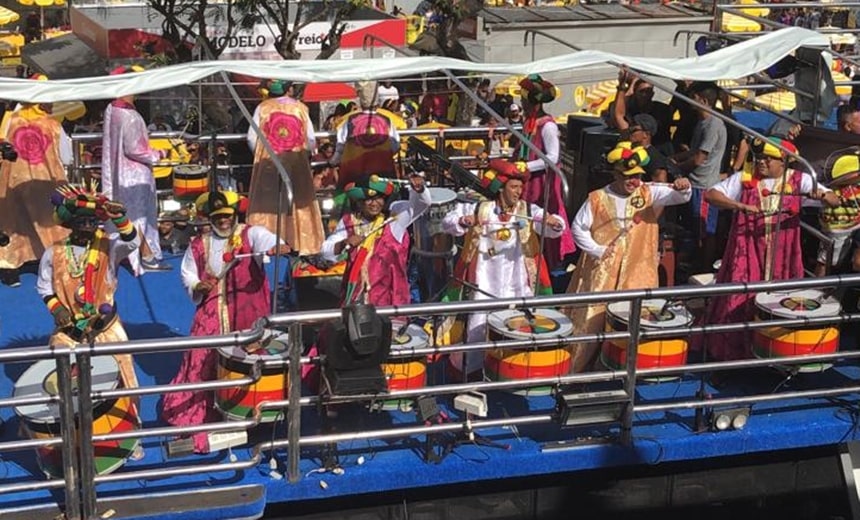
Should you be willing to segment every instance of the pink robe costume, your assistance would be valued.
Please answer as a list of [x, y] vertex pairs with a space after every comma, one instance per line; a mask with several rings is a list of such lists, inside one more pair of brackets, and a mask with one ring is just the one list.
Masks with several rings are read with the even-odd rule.
[[[341, 306], [362, 301], [376, 306], [405, 305], [411, 301], [409, 284], [406, 271], [410, 242], [408, 234], [398, 243], [391, 231], [390, 223], [383, 227], [376, 239], [367, 239], [363, 245], [350, 251], [347, 267], [343, 277], [342, 297]], [[344, 216], [346, 228], [360, 234], [362, 226], [356, 223], [354, 215], [350, 213]]]
[[[233, 331], [251, 328], [255, 320], [270, 313], [269, 285], [265, 272], [252, 255], [240, 259], [202, 300], [197, 306], [190, 333], [193, 337], [225, 334]], [[214, 394], [210, 391], [178, 392], [165, 394], [162, 415], [165, 421], [173, 425], [192, 425], [219, 420], [220, 416], [214, 408]], [[170, 385], [215, 380], [219, 354], [215, 349], [194, 349], [186, 352], [179, 370]], [[210, 234], [193, 238], [190, 247], [201, 280], [217, 279], [218, 273], [212, 273], [208, 266]], [[193, 436], [196, 452], [205, 453], [209, 451], [207, 433], [198, 433]], [[242, 237], [242, 245], [233, 254], [250, 253], [248, 234], [248, 227], [242, 226], [237, 234]]]
[[349, 183], [357, 180], [363, 175], [371, 173], [388, 178], [396, 178], [396, 173], [393, 154], [399, 146], [399, 137], [394, 126], [387, 116], [372, 111], [363, 111], [349, 115], [343, 125], [338, 131], [338, 145], [343, 147], [343, 152], [340, 161], [338, 187], [342, 187]]
[[[729, 238], [720, 269], [716, 276], [716, 283], [738, 283], [797, 278], [803, 277], [799, 211], [801, 197], [782, 197], [783, 213], [750, 214], [742, 212], [735, 212]], [[714, 297], [711, 301], [705, 318], [709, 324], [739, 323], [752, 320], [756, 314], [755, 294], [738, 294]], [[717, 360], [730, 360], [751, 358], [751, 333], [743, 332], [709, 334], [706, 339], [710, 356]], [[740, 203], [762, 208], [762, 197], [757, 177], [744, 173]], [[801, 172], [789, 169], [787, 181], [788, 187], [782, 190], [788, 193], [801, 193]], [[781, 189], [777, 186], [773, 191], [778, 193]], [[775, 194], [767, 198], [777, 198]]]
[[[525, 201], [542, 206], [544, 202], [544, 191], [545, 183], [550, 182], [549, 197], [547, 207], [542, 209], [551, 214], [557, 215], [569, 224], [564, 202], [562, 198], [561, 181], [553, 170], [548, 168], [544, 170], [533, 171], [529, 180], [526, 184], [522, 197]], [[546, 238], [544, 245], [544, 256], [550, 269], [555, 269], [560, 266], [563, 257], [576, 251], [572, 236], [568, 233], [564, 233], [560, 238]], [[554, 119], [549, 115], [544, 115], [537, 120], [536, 128], [528, 136], [532, 143], [539, 149], [545, 152], [542, 134], [543, 126]], [[527, 161], [537, 160], [538, 156], [523, 145], [520, 154]]]
[[[146, 125], [143, 119], [132, 104], [121, 100], [114, 100], [106, 109], [104, 115], [104, 130], [102, 146], [102, 191], [109, 199], [121, 202], [125, 205], [128, 217], [141, 234], [154, 258], [158, 260], [162, 258], [157, 222], [157, 204], [155, 180], [151, 166], [161, 158], [160, 152], [150, 147]], [[140, 275], [140, 255], [136, 251], [129, 259], [136, 274]]]

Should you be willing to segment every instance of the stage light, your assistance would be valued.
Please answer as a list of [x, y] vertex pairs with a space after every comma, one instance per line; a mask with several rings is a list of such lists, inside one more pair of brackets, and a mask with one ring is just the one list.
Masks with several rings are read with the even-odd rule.
[[324, 356], [324, 375], [331, 393], [341, 395], [372, 393], [380, 393], [388, 389], [381, 365], [388, 357], [391, 344], [391, 321], [378, 315], [372, 305], [357, 304], [344, 307], [341, 320], [324, 325], [319, 333], [318, 345]]
[[712, 431], [740, 430], [746, 426], [752, 409], [748, 407], [742, 407], [727, 409], [716, 409], [711, 411], [709, 423]]
[[624, 390], [605, 391], [582, 393], [575, 393], [559, 392], [556, 397], [558, 418], [561, 425], [567, 427], [620, 421], [624, 411], [629, 402], [629, 397]]

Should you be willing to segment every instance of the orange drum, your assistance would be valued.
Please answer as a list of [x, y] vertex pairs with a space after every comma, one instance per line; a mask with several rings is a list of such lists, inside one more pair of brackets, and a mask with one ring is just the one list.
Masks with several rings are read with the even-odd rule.
[[[685, 338], [644, 341], [639, 344], [637, 352], [637, 369], [641, 369], [680, 366], [686, 364], [688, 344]], [[692, 323], [693, 317], [682, 303], [668, 303], [663, 299], [643, 300], [640, 319], [640, 327], [647, 329], [663, 329], [688, 326]], [[628, 344], [627, 340], [603, 341], [601, 356], [601, 363], [609, 369], [625, 370], [627, 361], [626, 356]], [[630, 302], [615, 302], [607, 306], [606, 315], [606, 330], [619, 332], [627, 331], [630, 314]]]
[[[400, 357], [387, 360], [389, 361], [381, 366], [387, 380], [387, 386], [389, 391], [412, 389], [425, 387], [427, 378], [425, 355], [412, 357]], [[391, 347], [391, 351], [407, 351], [416, 349], [425, 348], [429, 345], [429, 337], [422, 327], [416, 324], [409, 324], [405, 331], [400, 335], [394, 330]], [[411, 409], [412, 400], [399, 400], [395, 399], [382, 402], [382, 410]]]
[[191, 164], [193, 165], [181, 165], [173, 167], [173, 192], [175, 198], [193, 201], [200, 195], [209, 191], [209, 168], [205, 166]]
[[[100, 435], [138, 430], [140, 426], [137, 411], [128, 396], [93, 402], [93, 435]], [[59, 404], [37, 404], [16, 407], [15, 412], [21, 419], [23, 430], [31, 439], [48, 439], [60, 436]], [[14, 397], [58, 395], [58, 381], [55, 361], [43, 360], [37, 362], [24, 372], [15, 386]], [[93, 442], [96, 474], [107, 474], [121, 467], [133, 453], [139, 442], [135, 439]], [[92, 373], [92, 391], [113, 390], [121, 386], [117, 361], [111, 356], [91, 357]], [[63, 478], [62, 454], [60, 446], [37, 448], [38, 465], [50, 477]], [[77, 365], [72, 363], [72, 388], [77, 388]]]
[[[245, 387], [237, 387], [215, 390], [215, 405], [228, 420], [244, 420], [251, 417], [256, 406], [263, 402], [287, 399], [288, 392], [288, 378], [285, 365], [275, 367], [264, 367], [261, 372], [261, 377], [257, 382]], [[239, 379], [250, 375], [255, 363], [259, 361], [278, 361], [286, 359], [288, 351], [287, 335], [283, 334], [267, 342], [245, 346], [223, 347], [219, 349], [219, 365], [217, 370], [218, 380]], [[282, 412], [278, 410], [268, 410], [263, 412], [261, 422], [274, 422]]]
[[[753, 330], [753, 354], [757, 357], [766, 359], [783, 357], [835, 353], [839, 345], [839, 329], [834, 326], [821, 326], [817, 327], [797, 328], [771, 327]], [[825, 317], [838, 315], [841, 311], [841, 304], [831, 296], [826, 296], [819, 290], [811, 289], [800, 291], [762, 293], [756, 294], [755, 303], [759, 310], [758, 318], [763, 321], [775, 319]], [[799, 372], [820, 372], [832, 367], [830, 363], [812, 363], [798, 366]]]
[[[571, 356], [568, 350], [560, 346], [526, 349], [493, 349], [487, 352], [484, 362], [485, 377], [491, 381], [500, 381], [523, 380], [567, 375], [571, 368]], [[529, 319], [522, 310], [507, 310], [490, 313], [488, 317], [489, 337], [491, 341], [554, 338], [563, 338], [571, 335], [573, 331], [572, 323], [563, 313], [548, 309], [537, 309], [533, 311], [533, 319]], [[513, 392], [522, 395], [549, 395], [553, 387], [532, 387]]]

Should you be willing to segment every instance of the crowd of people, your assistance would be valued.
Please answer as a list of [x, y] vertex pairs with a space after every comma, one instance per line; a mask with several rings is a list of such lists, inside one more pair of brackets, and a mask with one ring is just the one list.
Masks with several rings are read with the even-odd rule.
[[[0, 219], [12, 242], [0, 250], [0, 263], [7, 286], [20, 284], [18, 272], [27, 262], [38, 262], [38, 289], [57, 328], [51, 342], [124, 340], [126, 336], [113, 303], [119, 265], [125, 264], [136, 277], [171, 270], [163, 252], [183, 253], [179, 276], [195, 309], [191, 335], [214, 335], [247, 328], [271, 310], [271, 295], [263, 260], [266, 255], [319, 256], [330, 263], [345, 262], [340, 304], [402, 305], [414, 301], [410, 274], [410, 227], [434, 205], [423, 174], [406, 174], [392, 159], [401, 146], [397, 129], [382, 105], [414, 113], [420, 121], [450, 120], [449, 99], [433, 81], [420, 100], [401, 93], [391, 82], [358, 84], [358, 105], [336, 110], [328, 120], [337, 137], [318, 145], [308, 107], [296, 97], [296, 85], [275, 79], [264, 83], [267, 96], [256, 108], [247, 136], [254, 164], [246, 197], [228, 185], [217, 185], [194, 200], [195, 223], [182, 209], [159, 214], [153, 170], [167, 154], [150, 146], [146, 124], [131, 95], [110, 102], [104, 112], [100, 186], [67, 184], [64, 165], [69, 163], [68, 137], [50, 115], [50, 105], [22, 105], [9, 118], [6, 136], [19, 156], [0, 165]], [[568, 216], [556, 171], [560, 164], [560, 128], [544, 107], [558, 95], [553, 83], [535, 74], [520, 80], [520, 99], [489, 99], [487, 82], [475, 83], [492, 108], [521, 126], [524, 141], [508, 135], [510, 155], [489, 160], [477, 178], [485, 200], [461, 200], [440, 220], [441, 231], [461, 242], [460, 252], [443, 293], [449, 299], [525, 297], [553, 292], [551, 275], [573, 271], [567, 291], [575, 293], [658, 287], [662, 234], [674, 228], [688, 274], [711, 270], [715, 260], [723, 258], [715, 279], [719, 282], [746, 282], [803, 277], [803, 259], [799, 229], [802, 205], [821, 205], [824, 230], [842, 237], [835, 261], [859, 258], [850, 252], [860, 225], [855, 185], [860, 176], [860, 155], [850, 152], [833, 163], [834, 190], [794, 166], [796, 126], [776, 126], [769, 141], [732, 135], [723, 120], [730, 108], [714, 84], [680, 82], [677, 90], [697, 103], [691, 106], [678, 97], [667, 104], [654, 100], [654, 87], [623, 68], [619, 74], [618, 97], [605, 116], [608, 126], [619, 131], [618, 144], [604, 157], [609, 183], [591, 192], [572, 218]], [[165, 397], [162, 417], [171, 424], [196, 424], [216, 418], [212, 396], [205, 392], [176, 392]], [[747, 294], [714, 298], [704, 319], [713, 324], [752, 320], [754, 304]], [[197, 349], [185, 354], [173, 384], [215, 379], [216, 351]], [[332, 184], [349, 202], [332, 232], [326, 233], [315, 191]], [[567, 309], [577, 335], [606, 330], [606, 307], [598, 304]], [[710, 342], [710, 354], [717, 359], [740, 359], [752, 356], [744, 332]], [[449, 355], [449, 368], [467, 379], [481, 378], [483, 355], [471, 353]], [[597, 343], [570, 346], [574, 372], [597, 368]], [[488, 338], [486, 313], [469, 315], [464, 340], [472, 343]], [[854, 132], [857, 111], [849, 106], [839, 111], [840, 131]], [[130, 358], [119, 358], [125, 386], [137, 386]], [[279, 187], [283, 173], [289, 176], [293, 197]], [[194, 449], [207, 452], [206, 436], [198, 436]], [[134, 67], [120, 67], [114, 74], [134, 74]]]

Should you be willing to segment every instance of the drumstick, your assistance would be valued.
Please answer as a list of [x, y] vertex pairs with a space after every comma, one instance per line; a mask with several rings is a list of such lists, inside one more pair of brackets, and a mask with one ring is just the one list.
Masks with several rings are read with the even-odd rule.
[[767, 189], [763, 189], [760, 194], [765, 197], [772, 195], [794, 196], [795, 197], [811, 196], [811, 193], [806, 193], [778, 192], [774, 192]]
[[[396, 218], [396, 215], [392, 215], [386, 219], [378, 226], [370, 230], [357, 245], [356, 247], [361, 245], [371, 236], [375, 233], [382, 229]], [[350, 244], [346, 244], [342, 252], [347, 252], [353, 248]]]

